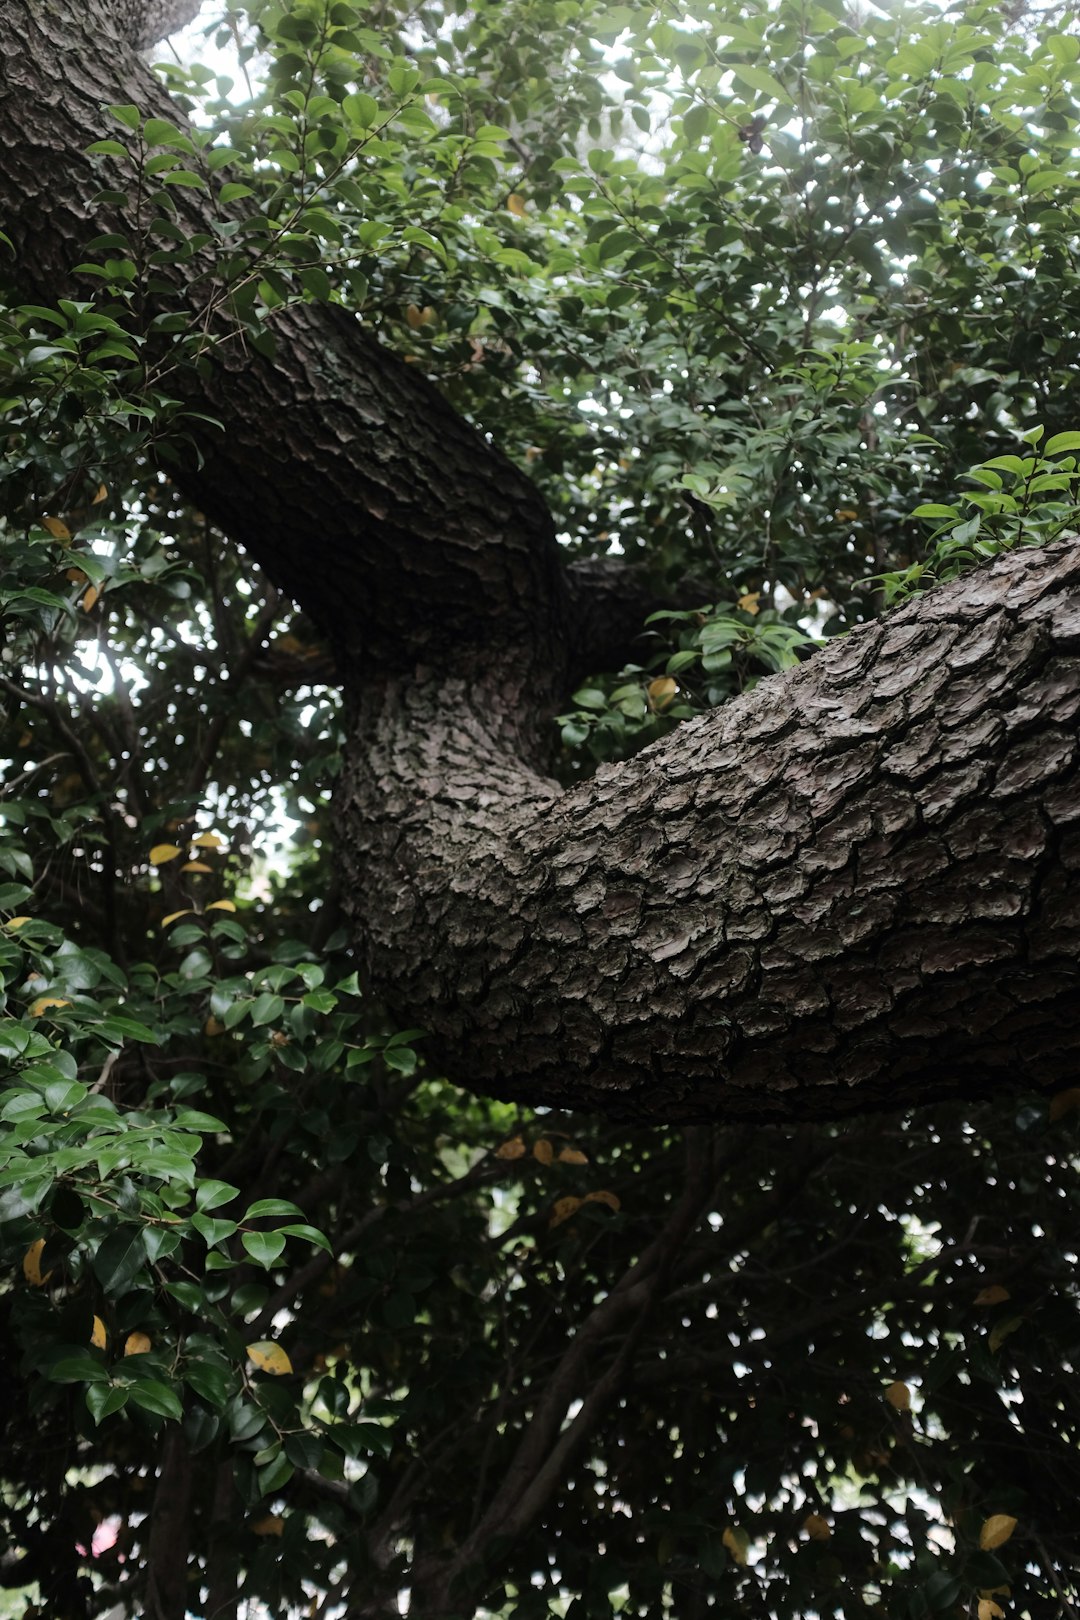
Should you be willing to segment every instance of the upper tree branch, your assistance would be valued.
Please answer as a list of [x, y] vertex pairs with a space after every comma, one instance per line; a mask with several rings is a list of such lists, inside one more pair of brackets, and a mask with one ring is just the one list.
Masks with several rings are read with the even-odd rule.
[[[226, 432], [191, 418], [183, 424], [192, 444], [177, 475], [186, 491], [354, 656], [401, 666], [417, 655], [461, 668], [467, 660], [511, 655], [531, 686], [551, 686], [565, 638], [565, 586], [551, 519], [533, 484], [451, 408], [428, 380], [379, 346], [348, 311], [336, 306], [295, 305], [276, 312], [274, 358], [252, 353], [224, 312], [227, 298], [204, 257], [196, 290], [177, 282], [171, 306], [188, 310], [193, 324], [211, 323], [206, 365], [169, 374], [169, 389], [226, 424]], [[183, 126], [184, 117], [139, 57], [131, 38], [130, 0], [97, 0], [83, 7], [43, 8], [29, 0], [0, 0], [0, 133], [6, 158], [0, 174], [0, 213], [14, 245], [22, 293], [44, 302], [73, 289], [71, 267], [84, 257], [86, 240], [104, 230], [136, 235], [140, 227], [130, 208], [88, 203], [102, 186], [124, 185], [124, 163], [110, 158], [108, 173], [84, 154], [91, 141], [118, 133], [102, 105], [126, 102]], [[189, 234], [212, 233], [212, 220], [225, 216], [201, 192], [172, 193], [178, 220]]]

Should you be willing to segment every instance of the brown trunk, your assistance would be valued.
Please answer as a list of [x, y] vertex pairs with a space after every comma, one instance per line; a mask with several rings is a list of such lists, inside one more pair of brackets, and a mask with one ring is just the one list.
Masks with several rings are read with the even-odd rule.
[[145, 1609], [147, 1620], [185, 1620], [188, 1601], [188, 1557], [193, 1471], [192, 1459], [185, 1436], [179, 1428], [170, 1428], [162, 1440], [160, 1468], [155, 1489], [146, 1557], [146, 1590]]
[[[634, 590], [619, 591], [612, 570], [582, 570], [570, 589], [549, 519], [529, 481], [342, 310], [308, 306], [282, 315], [273, 360], [226, 340], [205, 377], [186, 377], [187, 398], [226, 422], [226, 435], [198, 428], [204, 463], [181, 471], [186, 489], [335, 635], [349, 702], [349, 758], [338, 807], [342, 860], [370, 982], [408, 1022], [427, 1025], [431, 1059], [464, 1084], [537, 1103], [607, 1108], [646, 1119], [811, 1117], [1017, 1085], [1071, 1084], [1080, 1045], [1077, 736], [1080, 695], [1080, 564], [1071, 543], [1014, 556], [845, 639], [809, 663], [565, 795], [544, 776], [549, 717], [569, 674], [625, 642]], [[125, 39], [125, 8], [0, 1], [0, 134], [5, 152], [0, 198], [26, 292], [45, 299], [62, 290], [89, 234], [124, 223], [85, 206], [96, 186], [81, 149], [106, 131], [100, 103], [120, 101], [178, 118]]]

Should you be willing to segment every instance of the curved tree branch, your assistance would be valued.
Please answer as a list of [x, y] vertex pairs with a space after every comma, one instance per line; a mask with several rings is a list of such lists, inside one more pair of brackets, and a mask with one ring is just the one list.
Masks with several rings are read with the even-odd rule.
[[595, 1106], [643, 1118], [800, 1118], [985, 1091], [1010, 1080], [1048, 1087], [1069, 1079], [1080, 1047], [1076, 966], [1080, 919], [1074, 871], [1080, 856], [1077, 726], [1080, 695], [1080, 554], [1072, 541], [1013, 555], [835, 643], [816, 657], [564, 795], [518, 761], [497, 689], [426, 675], [370, 681], [354, 701], [352, 754], [339, 804], [340, 839], [367, 938], [372, 977], [435, 1032], [437, 1060], [477, 1088], [552, 1104]]
[[[208, 364], [176, 376], [189, 404], [221, 419], [227, 431], [191, 424], [199, 453], [178, 470], [184, 489], [334, 633], [349, 705], [349, 760], [339, 800], [340, 856], [371, 984], [411, 1021], [429, 1026], [431, 1058], [464, 1084], [534, 1102], [600, 1107], [643, 1118], [797, 1118], [990, 1090], [1001, 1083], [1051, 1086], [1071, 1080], [1079, 1046], [1076, 731], [1080, 691], [1080, 563], [1071, 544], [1015, 555], [846, 638], [811, 661], [565, 795], [543, 775], [550, 716], [571, 671], [626, 636], [623, 596], [569, 586], [549, 516], [533, 486], [423, 379], [378, 345], [343, 308], [292, 306], [279, 314], [273, 358], [215, 341]], [[84, 146], [105, 132], [101, 102], [126, 102], [180, 120], [124, 35], [124, 0], [42, 9], [24, 0], [0, 0], [1, 205], [28, 292], [55, 298], [92, 231], [132, 227], [123, 209], [88, 209], [96, 183]], [[193, 315], [206, 317], [206, 289], [178, 283], [170, 295]], [[208, 228], [205, 198], [181, 199], [186, 228]]]

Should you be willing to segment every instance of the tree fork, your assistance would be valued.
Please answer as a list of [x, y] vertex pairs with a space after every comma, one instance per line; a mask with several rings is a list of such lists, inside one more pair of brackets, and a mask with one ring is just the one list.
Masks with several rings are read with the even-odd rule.
[[[371, 984], [411, 1022], [429, 1027], [431, 1058], [464, 1085], [536, 1103], [603, 1108], [640, 1119], [794, 1119], [985, 1093], [1005, 1084], [1050, 1087], [1072, 1082], [1079, 1043], [1076, 736], [1080, 685], [1080, 562], [1071, 543], [1016, 554], [832, 645], [814, 659], [566, 794], [544, 776], [549, 716], [587, 650], [573, 643], [587, 625], [599, 648], [625, 640], [627, 599], [600, 573], [569, 588], [549, 516], [529, 480], [342, 309], [304, 305], [279, 314], [273, 359], [225, 342], [183, 380], [188, 402], [223, 420], [226, 434], [195, 426], [203, 461], [180, 469], [183, 487], [335, 636], [349, 708], [349, 756], [338, 803], [341, 855]], [[182, 121], [129, 42], [137, 7], [0, 1], [0, 130], [6, 153], [0, 198], [24, 290], [47, 299], [66, 289], [87, 236], [126, 221], [86, 212], [97, 181], [82, 149], [109, 130], [101, 103], [124, 102]], [[202, 228], [201, 202], [183, 198], [185, 223]], [[609, 634], [597, 596], [622, 604]], [[266, 422], [281, 450], [267, 477]]]
[[598, 1108], [641, 1119], [798, 1119], [986, 1093], [1006, 1083], [1045, 1087], [1071, 1082], [1080, 1045], [1076, 965], [1080, 934], [1077, 713], [1080, 708], [1080, 552], [1069, 542], [1012, 555], [832, 644], [814, 658], [565, 794], [515, 760], [506, 726], [516, 707], [498, 708], [499, 679], [480, 690], [424, 672], [371, 680], [352, 696], [352, 746], [338, 805], [339, 834], [373, 977], [434, 1034], [434, 1058], [467, 1085], [528, 1102]]

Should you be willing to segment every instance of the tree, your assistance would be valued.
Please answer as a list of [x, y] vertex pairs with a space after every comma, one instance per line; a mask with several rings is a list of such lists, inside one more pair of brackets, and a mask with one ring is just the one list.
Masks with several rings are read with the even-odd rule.
[[[4, 1050], [11, 1062], [0, 1214], [16, 1275], [3, 1328], [22, 1386], [9, 1426], [9, 1576], [53, 1614], [307, 1612], [416, 1616], [647, 1613], [863, 1613], [883, 1592], [900, 1613], [1000, 1613], [1002, 1588], [1023, 1580], [1022, 1614], [1069, 1614], [1075, 1485], [1075, 860], [1078, 577], [1073, 522], [1077, 33], [1059, 21], [971, 5], [856, 18], [841, 6], [603, 5], [253, 6], [221, 26], [253, 80], [241, 102], [210, 68], [147, 70], [137, 49], [191, 8], [3, 4], [2, 197], [11, 256], [4, 344], [9, 741]], [[252, 854], [288, 813], [304, 851], [279, 875]], [[490, 1096], [610, 1116], [532, 1118]], [[324, 835], [339, 746], [333, 859]], [[946, 1105], [996, 1093], [998, 1112]], [[915, 1120], [862, 1116], [920, 1103]]]

